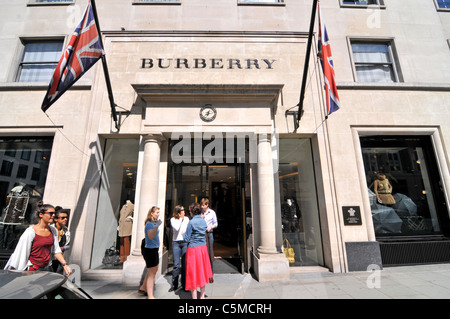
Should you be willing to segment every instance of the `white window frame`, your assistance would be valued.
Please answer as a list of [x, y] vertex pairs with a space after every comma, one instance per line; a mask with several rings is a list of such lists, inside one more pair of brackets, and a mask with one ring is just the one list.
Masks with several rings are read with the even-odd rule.
[[[394, 44], [394, 39], [390, 39], [382, 38], [384, 39], [364, 38], [347, 38], [354, 79], [355, 82], [362, 83], [396, 83], [403, 82], [403, 78], [400, 70], [399, 63]], [[394, 77], [394, 82], [380, 82], [364, 81], [358, 80], [357, 73], [357, 63], [355, 63], [352, 46], [353, 43], [370, 44], [384, 44], [388, 47], [389, 57], [390, 61], [381, 63], [379, 64], [390, 64]], [[373, 63], [374, 65], [379, 63]]]
[[449, 0], [445, 0], [443, 1], [447, 1], [449, 5], [449, 7], [447, 8], [440, 8], [438, 3], [437, 0], [433, 0], [435, 4], [437, 11], [442, 11], [446, 12], [444, 11], [450, 12], [450, 2]]
[[[48, 61], [35, 61], [25, 62], [23, 61], [25, 53], [26, 47], [29, 44], [33, 43], [56, 42], [61, 42], [61, 54], [64, 49], [65, 42], [65, 38], [56, 37], [54, 38], [29, 38], [21, 39], [20, 59], [18, 59], [18, 63], [15, 77], [13, 82], [22, 83], [35, 83], [41, 81], [20, 81], [20, 79], [24, 65], [52, 64], [54, 64], [56, 68], [60, 58], [59, 54], [56, 60]], [[51, 78], [49, 78], [48, 81], [49, 82]]]
[[49, 0], [40, 2], [37, 1], [39, 0], [28, 0], [27, 6], [58, 6], [63, 5], [61, 6], [67, 5], [71, 5], [75, 3], [75, 0], [66, 0], [68, 1], [60, 0], [53, 1]]
[[250, 6], [285, 6], [285, 4], [284, 0], [237, 0], [237, 4], [241, 6], [249, 5]]
[[372, 0], [376, 3], [371, 4], [367, 3], [363, 3], [366, 1], [357, 1], [355, 0], [355, 3], [352, 4], [346, 3], [343, 2], [347, 0], [339, 0], [340, 6], [340, 7], [345, 8], [376, 8], [385, 9], [386, 7], [384, 3], [384, 0]]
[[135, 5], [181, 5], [181, 0], [133, 0], [132, 4]]

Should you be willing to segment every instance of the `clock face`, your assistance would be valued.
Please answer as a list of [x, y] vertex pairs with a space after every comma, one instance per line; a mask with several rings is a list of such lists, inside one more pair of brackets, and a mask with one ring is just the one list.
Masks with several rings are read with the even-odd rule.
[[200, 109], [200, 117], [203, 121], [208, 122], [210, 122], [214, 120], [217, 114], [217, 110], [211, 105], [206, 105]]

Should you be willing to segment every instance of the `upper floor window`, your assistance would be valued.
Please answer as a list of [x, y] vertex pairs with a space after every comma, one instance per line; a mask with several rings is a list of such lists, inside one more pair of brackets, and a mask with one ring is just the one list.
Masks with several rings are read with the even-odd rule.
[[351, 41], [351, 47], [353, 56], [354, 68], [357, 82], [400, 82], [391, 42], [379, 42]]
[[238, 3], [269, 3], [283, 3], [283, 0], [238, 0]]
[[74, 0], [29, 0], [28, 4], [30, 5], [37, 4], [46, 4], [50, 3], [55, 4], [62, 3], [60, 4], [65, 4], [69, 3], [69, 4], [74, 2]]
[[443, 9], [450, 9], [450, 0], [435, 0], [437, 4], [438, 8]]
[[51, 78], [60, 58], [63, 46], [63, 40], [48, 40], [46, 41], [30, 41], [24, 43], [24, 51], [22, 59], [19, 65], [17, 80], [19, 82], [48, 82]]
[[346, 8], [368, 8], [369, 6], [372, 8], [385, 9], [386, 7], [384, 3], [384, 0], [339, 0], [340, 2], [340, 6]]
[[133, 0], [133, 4], [145, 4], [160, 3], [158, 4], [165, 3], [181, 3], [181, 0]]
[[373, 4], [377, 5], [381, 4], [380, 1], [381, 0], [358, 0], [342, 0], [342, 4], [355, 5], [369, 5]]

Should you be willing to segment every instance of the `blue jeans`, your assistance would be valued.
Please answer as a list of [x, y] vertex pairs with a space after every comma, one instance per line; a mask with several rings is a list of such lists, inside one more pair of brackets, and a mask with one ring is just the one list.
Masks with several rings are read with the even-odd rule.
[[178, 278], [181, 272], [181, 283], [184, 288], [185, 282], [185, 258], [187, 247], [187, 243], [183, 241], [172, 241], [173, 256], [174, 264], [172, 274], [172, 287], [176, 289], [178, 286]]

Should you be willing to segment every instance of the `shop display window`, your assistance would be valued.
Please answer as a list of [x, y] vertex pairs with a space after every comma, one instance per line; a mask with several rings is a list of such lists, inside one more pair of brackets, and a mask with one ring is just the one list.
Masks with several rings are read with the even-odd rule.
[[34, 218], [34, 213], [37, 203], [42, 200], [46, 181], [53, 141], [53, 137], [24, 137], [0, 137], [0, 251], [3, 256], [9, 256], [14, 249], [21, 235], [26, 228], [36, 222]]
[[91, 269], [120, 269], [130, 252], [131, 232], [132, 221], [133, 223], [135, 196], [137, 167], [139, 147], [139, 139], [106, 139], [105, 148], [98, 201], [91, 261]]
[[442, 183], [432, 145], [431, 138], [427, 136], [375, 136], [371, 137], [361, 137], [362, 152], [367, 182], [367, 191], [369, 198], [375, 233], [378, 238], [409, 236], [437, 236], [446, 234], [448, 226], [448, 215], [444, 206]]
[[288, 249], [289, 245], [293, 249], [294, 255], [290, 260], [290, 266], [312, 266], [323, 265], [323, 255], [317, 196], [312, 152], [310, 139], [279, 139], [279, 179], [281, 210], [281, 216], [283, 240], [283, 247]]

